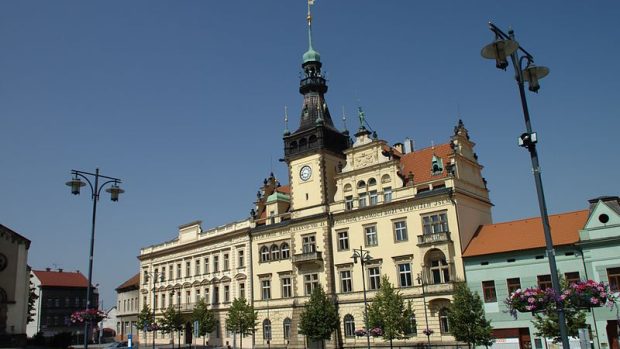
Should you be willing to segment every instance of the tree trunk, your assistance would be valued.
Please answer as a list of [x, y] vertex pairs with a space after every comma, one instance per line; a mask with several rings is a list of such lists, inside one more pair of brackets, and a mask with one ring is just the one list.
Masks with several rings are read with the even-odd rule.
[[242, 346], [243, 333], [239, 333], [240, 347], [240, 349], [244, 348]]
[[390, 338], [390, 349], [394, 348], [393, 347], [393, 339]]

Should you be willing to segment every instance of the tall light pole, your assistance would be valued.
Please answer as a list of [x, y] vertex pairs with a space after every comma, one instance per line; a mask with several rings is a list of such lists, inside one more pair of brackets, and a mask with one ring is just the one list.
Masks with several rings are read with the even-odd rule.
[[364, 265], [373, 258], [370, 255], [368, 250], [364, 250], [361, 245], [359, 249], [353, 249], [353, 254], [351, 257], [354, 261], [355, 264], [359, 258], [362, 272], [363, 290], [364, 308], [364, 312], [367, 342], [367, 348], [370, 349], [370, 330], [368, 322], [369, 321], [368, 317], [367, 300], [365, 278], [365, 270]]
[[[75, 195], [80, 195], [80, 189], [88, 183], [91, 190], [91, 197], [93, 202], [91, 231], [88, 276], [88, 280], [86, 302], [86, 310], [91, 309], [92, 275], [94, 256], [94, 249], [95, 229], [97, 204], [101, 191], [106, 185], [111, 184], [110, 188], [106, 189], [106, 192], [111, 193], [111, 201], [118, 201], [119, 195], [125, 191], [119, 187], [121, 180], [117, 178], [104, 176], [99, 174], [99, 169], [97, 168], [95, 173], [83, 172], [85, 171], [71, 170], [73, 177], [70, 181], [66, 182], [67, 186], [71, 187], [71, 193]], [[91, 321], [85, 321], [84, 348], [88, 349], [88, 328]], [[103, 184], [99, 185], [100, 177], [104, 180]], [[89, 177], [94, 178], [94, 185], [89, 178]], [[86, 182], [84, 182], [79, 178], [83, 178]]]
[[[540, 87], [538, 81], [548, 75], [549, 69], [545, 67], [535, 65], [533, 56], [522, 47], [515, 39], [514, 31], [510, 29], [507, 35], [491, 22], [488, 27], [495, 34], [495, 41], [482, 49], [481, 54], [484, 58], [496, 60], [496, 68], [505, 70], [509, 64], [506, 57], [510, 56], [518, 86], [524, 117], [526, 132], [521, 134], [518, 141], [519, 145], [527, 149], [530, 154], [533, 172], [546, 245], [546, 252], [549, 263], [553, 289], [557, 297], [561, 293], [552, 238], [543, 188], [540, 167], [536, 148], [537, 134], [532, 130], [529, 112], [526, 98], [524, 84], [527, 80], [529, 84], [528, 89], [533, 92], [537, 92]], [[569, 349], [568, 333], [565, 318], [565, 314], [562, 303], [558, 301], [557, 306], [558, 320], [563, 349]], [[526, 66], [522, 67], [523, 62]]]
[[422, 287], [423, 305], [424, 309], [425, 321], [425, 327], [426, 325], [424, 332], [427, 337], [427, 341], [429, 349], [431, 348], [430, 336], [431, 334], [428, 322], [427, 307], [427, 305], [425, 295], [425, 282], [424, 278], [421, 273], [418, 273], [417, 277], [418, 285], [419, 283]]

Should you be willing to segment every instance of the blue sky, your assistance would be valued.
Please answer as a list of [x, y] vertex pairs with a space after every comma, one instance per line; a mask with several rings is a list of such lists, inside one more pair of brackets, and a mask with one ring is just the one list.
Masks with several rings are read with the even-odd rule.
[[[34, 268], [56, 267], [87, 272], [91, 204], [88, 195], [72, 196], [65, 184], [72, 168], [92, 172], [99, 167], [104, 175], [122, 178], [126, 192], [116, 204], [103, 197], [98, 206], [94, 282], [100, 284], [105, 308], [115, 303], [114, 288], [137, 272], [139, 248], [176, 238], [178, 225], [202, 219], [204, 229], [247, 217], [259, 186], [272, 170], [285, 183], [286, 169], [281, 162], [284, 105], [289, 107], [290, 129], [297, 128], [302, 99], [297, 90], [302, 55], [307, 47], [304, 0], [226, 1], [1, 1], [0, 8], [0, 222], [32, 240], [28, 263]], [[354, 109], [360, 104], [379, 137], [393, 143], [412, 137], [418, 149], [447, 141], [458, 118], [462, 118], [474, 142], [488, 182], [496, 222], [524, 218], [539, 214], [528, 153], [515, 144], [524, 127], [517, 88], [511, 70], [504, 72], [480, 57], [480, 49], [493, 39], [486, 23], [491, 20], [504, 29], [512, 25], [521, 44], [536, 57], [536, 62], [552, 69], [538, 94], [527, 93], [534, 130], [538, 132], [540, 158], [549, 212], [556, 213], [586, 208], [588, 199], [602, 195], [618, 195], [618, 148], [614, 141], [620, 128], [618, 20], [620, 5], [617, 1], [371, 1], [317, 0], [314, 9], [314, 47], [320, 52], [329, 81], [327, 100], [338, 127], [343, 105], [351, 128], [358, 127]]]

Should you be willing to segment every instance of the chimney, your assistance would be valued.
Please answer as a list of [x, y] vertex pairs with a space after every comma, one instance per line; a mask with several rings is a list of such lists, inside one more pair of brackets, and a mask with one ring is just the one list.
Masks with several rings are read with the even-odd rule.
[[51, 271], [51, 268], [47, 267], [46, 270], [47, 272]]
[[395, 143], [393, 146], [393, 148], [400, 152], [402, 155], [403, 153], [403, 144], [401, 143]]
[[404, 142], [404, 154], [407, 154], [414, 151], [414, 141], [411, 139], [407, 137]]
[[58, 268], [58, 272], [62, 273], [63, 271], [63, 269], [62, 268]]

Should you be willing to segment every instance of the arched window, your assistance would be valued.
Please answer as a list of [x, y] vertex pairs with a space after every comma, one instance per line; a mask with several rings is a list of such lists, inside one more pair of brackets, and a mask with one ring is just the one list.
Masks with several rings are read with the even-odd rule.
[[280, 250], [278, 246], [274, 244], [274, 245], [271, 246], [271, 259], [275, 261], [280, 259]]
[[357, 188], [360, 189], [362, 189], [366, 187], [366, 183], [362, 180], [360, 180], [357, 184]]
[[344, 326], [344, 331], [345, 337], [354, 337], [355, 335], [355, 324], [353, 316], [349, 314], [348, 314], [344, 316], [344, 322], [343, 320]]
[[313, 146], [317, 141], [317, 137], [315, 135], [311, 135], [309, 138], [309, 146]]
[[285, 318], [283, 322], [283, 331], [284, 339], [286, 340], [290, 339], [291, 331], [291, 326], [292, 322], [290, 318]]
[[290, 257], [290, 251], [288, 243], [282, 243], [280, 248], [281, 252], [281, 258], [284, 259], [289, 259]]
[[391, 180], [390, 176], [386, 174], [381, 177], [381, 182], [384, 183], [389, 183]]
[[351, 184], [346, 184], [344, 187], [344, 191], [347, 192], [351, 191], [352, 189], [352, 188]]
[[368, 186], [373, 186], [377, 184], [375, 183], [377, 183], [375, 178], [370, 178], [368, 181]]
[[440, 330], [442, 334], [446, 334], [449, 333], [449, 329], [448, 318], [447, 316], [448, 312], [446, 308], [441, 308], [439, 312], [439, 316]]
[[269, 319], [265, 319], [263, 322], [263, 339], [265, 340], [269, 340], [272, 338], [271, 331], [271, 322]]
[[267, 246], [263, 246], [261, 249], [261, 262], [265, 262], [269, 261], [270, 253], [269, 249]]
[[292, 150], [296, 150], [298, 147], [298, 143], [295, 141], [294, 141], [290, 143], [290, 149]]
[[304, 138], [303, 138], [299, 140], [299, 148], [302, 149], [306, 147], [307, 145], [307, 140]]
[[427, 263], [426, 263], [429, 267], [429, 272], [430, 280], [427, 281], [432, 284], [437, 284], [450, 282], [450, 269], [444, 254], [439, 249], [435, 249], [428, 252], [426, 258]]

